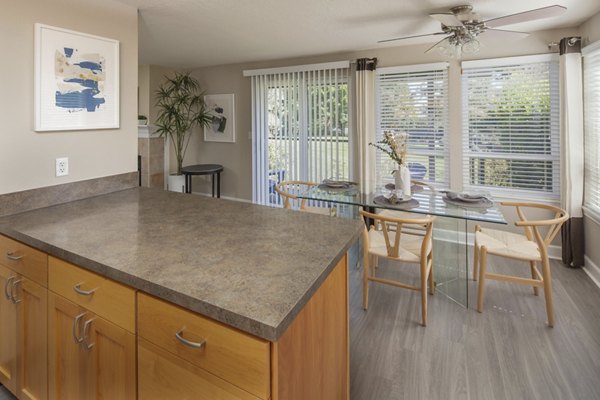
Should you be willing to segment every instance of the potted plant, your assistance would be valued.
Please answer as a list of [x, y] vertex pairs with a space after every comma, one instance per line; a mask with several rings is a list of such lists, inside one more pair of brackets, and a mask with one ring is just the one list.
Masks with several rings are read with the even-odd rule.
[[177, 172], [169, 176], [168, 189], [178, 191], [184, 187], [184, 178], [181, 173], [183, 161], [194, 127], [198, 126], [203, 128], [209, 126], [212, 121], [212, 117], [204, 102], [198, 81], [187, 73], [176, 73], [173, 78], [169, 78], [162, 84], [156, 92], [156, 105], [158, 109], [158, 115], [156, 123], [158, 135], [171, 140], [177, 161]]
[[410, 172], [407, 166], [407, 159], [408, 137], [407, 132], [384, 131], [382, 140], [381, 140], [376, 143], [369, 143], [369, 145], [373, 146], [387, 154], [398, 166], [392, 173], [394, 175], [395, 185], [394, 183], [395, 190], [399, 190], [403, 191], [403, 195], [407, 196], [411, 196], [411, 179]]

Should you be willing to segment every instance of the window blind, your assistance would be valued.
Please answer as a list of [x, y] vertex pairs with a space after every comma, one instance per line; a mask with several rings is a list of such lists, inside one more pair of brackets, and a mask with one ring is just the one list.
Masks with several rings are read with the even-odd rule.
[[600, 214], [600, 45], [588, 46], [583, 52], [583, 72], [584, 114], [585, 168], [585, 188], [584, 205], [589, 208]]
[[[448, 185], [449, 174], [447, 136], [448, 128], [448, 63], [434, 64], [384, 68], [378, 69], [376, 85], [377, 113], [377, 128], [376, 137], [378, 141], [382, 139], [384, 130], [403, 131], [408, 132], [408, 161], [412, 176], [417, 179]], [[393, 161], [380, 151], [376, 151], [377, 184], [381, 185], [393, 181], [391, 171], [397, 168]]]
[[515, 63], [511, 63], [511, 59], [491, 60], [480, 60], [471, 64], [463, 63], [462, 87], [463, 127], [463, 172], [465, 189], [484, 189], [499, 195], [514, 195], [526, 197], [558, 198], [560, 194], [560, 149], [558, 61], [554, 58], [531, 56], [514, 59]]
[[273, 70], [265, 70], [250, 74], [252, 78], [253, 150], [253, 202], [260, 204], [281, 205], [281, 200], [274, 189], [277, 182], [295, 180], [319, 182], [326, 178], [339, 179], [349, 179], [351, 170], [349, 154], [348, 81], [349, 69], [347, 65], [338, 65], [324, 64], [321, 70], [318, 65], [311, 65], [304, 69], [297, 67], [280, 72]]

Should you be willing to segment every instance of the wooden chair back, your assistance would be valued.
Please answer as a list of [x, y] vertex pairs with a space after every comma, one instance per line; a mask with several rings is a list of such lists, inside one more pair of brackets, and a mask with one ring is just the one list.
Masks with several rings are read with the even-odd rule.
[[[559, 232], [563, 223], [569, 218], [569, 214], [564, 210], [558, 207], [546, 204], [522, 202], [501, 202], [502, 205], [515, 207], [519, 220], [515, 222], [515, 226], [523, 227], [528, 240], [537, 242], [540, 251], [543, 257], [547, 257], [547, 248]], [[554, 218], [543, 220], [530, 220], [526, 217], [524, 209], [531, 209], [546, 210], [554, 212]], [[540, 231], [540, 228], [548, 229], [544, 237]]]
[[[283, 207], [287, 209], [292, 209], [292, 203], [296, 200], [298, 200], [298, 194], [307, 190], [310, 188], [318, 185], [317, 183], [304, 181], [283, 181], [276, 185], [275, 190], [281, 197], [283, 201]], [[306, 205], [307, 199], [300, 199], [299, 204], [296, 208], [302, 210], [306, 209]]]
[[[374, 225], [370, 227], [375, 230], [375, 226], [380, 227], [385, 241], [388, 257], [397, 259], [399, 255], [400, 241], [402, 235], [413, 235], [403, 230], [403, 227], [417, 227], [425, 230], [425, 235], [419, 234], [417, 236], [424, 236], [421, 248], [421, 259], [426, 259], [432, 250], [432, 232], [434, 217], [426, 215], [421, 218], [399, 218], [366, 212], [360, 209], [360, 215], [364, 218], [370, 218], [374, 221]], [[365, 227], [363, 236], [368, 246], [368, 234]]]

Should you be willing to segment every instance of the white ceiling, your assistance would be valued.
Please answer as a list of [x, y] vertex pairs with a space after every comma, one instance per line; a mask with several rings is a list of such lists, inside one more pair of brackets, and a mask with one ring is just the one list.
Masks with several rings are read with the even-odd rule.
[[[458, 0], [117, 0], [139, 9], [139, 41], [140, 63], [176, 67], [196, 67], [276, 59], [422, 43], [423, 38], [377, 45], [378, 40], [408, 35], [426, 34], [439, 31], [440, 25], [426, 14], [433, 12], [447, 12], [449, 7], [470, 3], [484, 20], [559, 3], [569, 9], [561, 16], [502, 28], [529, 31], [558, 28], [576, 27], [600, 10], [600, 0], [470, 0], [465, 2]], [[438, 37], [424, 41], [435, 42]]]

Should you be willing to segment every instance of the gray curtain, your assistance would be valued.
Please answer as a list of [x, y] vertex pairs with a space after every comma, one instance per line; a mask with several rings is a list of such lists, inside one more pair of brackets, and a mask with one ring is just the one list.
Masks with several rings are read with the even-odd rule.
[[584, 265], [584, 237], [583, 220], [584, 172], [583, 91], [581, 49], [581, 37], [569, 37], [561, 39], [560, 46], [560, 85], [561, 107], [561, 197], [562, 207], [569, 213], [570, 217], [562, 227], [562, 262], [571, 267], [580, 267]]
[[355, 85], [356, 101], [356, 145], [358, 180], [362, 186], [362, 190], [366, 192], [371, 192], [375, 187], [375, 149], [368, 144], [376, 141], [375, 90], [375, 72], [377, 64], [377, 58], [372, 59], [365, 58], [357, 60]]

